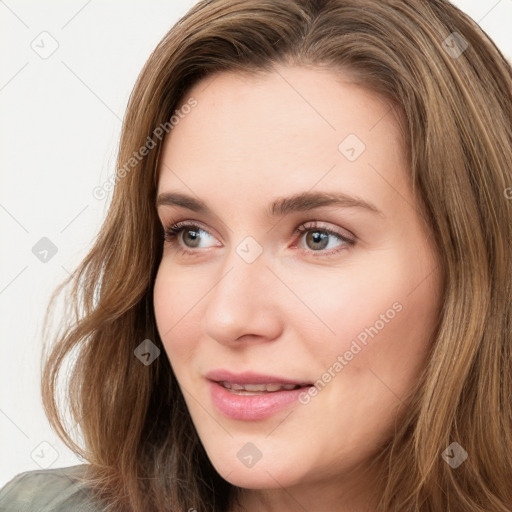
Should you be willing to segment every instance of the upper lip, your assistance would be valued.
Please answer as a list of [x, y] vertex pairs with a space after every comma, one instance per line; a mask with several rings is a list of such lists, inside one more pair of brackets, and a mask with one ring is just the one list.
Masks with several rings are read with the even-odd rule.
[[252, 372], [235, 373], [222, 369], [220, 369], [211, 371], [206, 374], [207, 379], [217, 382], [226, 382], [234, 384], [288, 384], [304, 386], [309, 385], [312, 383], [299, 379], [290, 379], [274, 375], [260, 374]]

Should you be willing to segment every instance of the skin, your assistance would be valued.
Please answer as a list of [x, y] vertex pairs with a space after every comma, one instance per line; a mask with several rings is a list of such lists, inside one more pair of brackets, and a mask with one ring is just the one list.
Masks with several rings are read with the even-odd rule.
[[[384, 479], [377, 470], [368, 471], [368, 461], [392, 435], [395, 422], [405, 414], [409, 395], [426, 361], [441, 302], [442, 278], [432, 238], [420, 216], [417, 198], [413, 197], [401, 136], [394, 113], [382, 98], [348, 82], [347, 75], [307, 67], [281, 67], [257, 78], [226, 72], [202, 80], [188, 92], [199, 104], [173, 128], [164, 142], [157, 192], [181, 192], [204, 200], [215, 215], [209, 216], [175, 206], [160, 206], [157, 213], [164, 227], [176, 221], [201, 222], [200, 247], [186, 229], [173, 245], [166, 241], [154, 288], [154, 305], [157, 328], [203, 446], [216, 470], [232, 484], [245, 489], [240, 498], [247, 512], [312, 510], [353, 512], [371, 509]], [[216, 368], [263, 373], [315, 382], [330, 368], [332, 380], [306, 404], [297, 402], [262, 421], [240, 421], [223, 416], [212, 404], [204, 374]], [[378, 215], [362, 208], [326, 206], [311, 211], [290, 213], [280, 219], [268, 219], [264, 212], [273, 199], [305, 191], [338, 191], [372, 202], [383, 214]], [[382, 315], [389, 319], [373, 338], [337, 372], [331, 367], [365, 328], [375, 325]], [[313, 223], [356, 238], [352, 247], [331, 234], [327, 249], [306, 234], [294, 233], [297, 226]], [[348, 134], [356, 134], [367, 148], [352, 162], [337, 148]], [[235, 250], [246, 236], [252, 236], [261, 246], [263, 253], [249, 265]], [[249, 469], [238, 459], [237, 452], [249, 441], [263, 454], [260, 460]], [[397, 302], [403, 307], [390, 319], [385, 314]], [[196, 252], [195, 256], [176, 253], [178, 245]], [[329, 250], [341, 249], [337, 254], [324, 256]]]

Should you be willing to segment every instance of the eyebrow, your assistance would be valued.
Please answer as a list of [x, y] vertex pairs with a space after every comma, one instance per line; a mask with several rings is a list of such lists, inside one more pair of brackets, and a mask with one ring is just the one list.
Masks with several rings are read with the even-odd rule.
[[[266, 211], [267, 217], [272, 218], [281, 217], [294, 212], [302, 212], [325, 206], [335, 206], [347, 208], [361, 208], [384, 217], [382, 212], [373, 204], [360, 198], [351, 196], [344, 193], [320, 192], [313, 192], [309, 191], [300, 193], [286, 197], [278, 198], [271, 203]], [[186, 194], [171, 192], [165, 192], [158, 195], [156, 203], [157, 208], [161, 206], [179, 206], [195, 212], [207, 215], [213, 215], [213, 213], [207, 205], [202, 201]]]

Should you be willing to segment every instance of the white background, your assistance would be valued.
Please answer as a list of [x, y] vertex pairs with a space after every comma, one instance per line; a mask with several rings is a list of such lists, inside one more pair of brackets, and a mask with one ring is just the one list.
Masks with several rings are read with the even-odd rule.
[[[59, 439], [51, 429], [43, 412], [39, 389], [42, 321], [51, 292], [79, 262], [90, 248], [105, 216], [111, 195], [102, 200], [93, 199], [91, 191], [113, 173], [122, 119], [128, 98], [137, 76], [150, 53], [173, 24], [194, 4], [195, 0], [107, 1], [92, 0], [44, 1], [0, 0], [0, 120], [0, 151], [2, 167], [0, 194], [1, 263], [0, 284], [0, 326], [1, 330], [0, 387], [0, 488], [17, 473], [44, 467], [62, 467], [82, 463]], [[470, 15], [493, 39], [508, 59], [512, 61], [512, 0], [456, 0], [455, 4]], [[33, 254], [32, 247], [43, 237], [48, 237], [57, 248], [57, 253], [44, 264]], [[47, 50], [58, 43], [57, 51], [44, 60], [31, 47], [38, 45]]]

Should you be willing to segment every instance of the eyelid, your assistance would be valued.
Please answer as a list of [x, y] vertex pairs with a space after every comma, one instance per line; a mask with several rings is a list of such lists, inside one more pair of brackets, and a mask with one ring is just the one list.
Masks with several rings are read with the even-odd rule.
[[326, 232], [334, 236], [336, 236], [345, 241], [355, 243], [356, 239], [355, 235], [349, 231], [340, 227], [332, 228], [324, 223], [317, 221], [307, 221], [298, 226], [295, 232], [305, 232], [317, 230]]
[[[346, 239], [355, 240], [356, 237], [349, 231], [343, 228], [337, 227], [333, 229], [321, 221], [304, 221], [294, 231], [294, 233], [299, 231], [300, 229], [309, 230], [316, 229], [329, 232], [330, 233], [342, 237]], [[212, 234], [210, 228], [207, 228], [201, 221], [193, 220], [175, 221], [171, 218], [168, 222], [162, 221], [161, 222], [163, 229], [168, 229], [174, 226], [182, 228], [189, 227], [198, 227], [212, 236], [217, 236]]]

